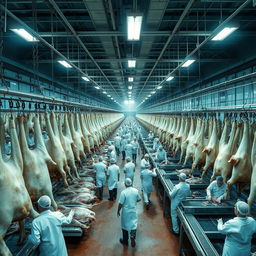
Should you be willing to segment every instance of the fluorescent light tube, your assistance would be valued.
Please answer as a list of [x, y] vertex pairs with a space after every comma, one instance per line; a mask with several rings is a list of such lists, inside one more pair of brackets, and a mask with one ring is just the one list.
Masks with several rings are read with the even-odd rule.
[[166, 80], [166, 81], [170, 81], [175, 78], [173, 76], [169, 76]]
[[105, 91], [103, 91], [103, 94], [107, 94], [107, 92]]
[[131, 82], [135, 81], [134, 80], [134, 78], [132, 77], [128, 77], [128, 81]]
[[17, 34], [27, 41], [32, 42], [36, 42], [40, 41], [38, 39], [34, 37], [24, 29], [11, 29], [11, 31], [15, 32]]
[[83, 75], [82, 79], [88, 82], [89, 81], [90, 81], [88, 77], [84, 76]]
[[196, 61], [192, 59], [191, 60], [187, 60], [182, 66], [183, 67], [188, 67], [193, 63]]
[[157, 88], [158, 90], [162, 88], [162, 86], [158, 86]]
[[223, 40], [236, 30], [239, 28], [237, 27], [226, 27], [215, 36], [210, 40], [216, 41], [220, 41]]
[[132, 90], [133, 87], [132, 86], [128, 86], [128, 89], [131, 90]]
[[131, 68], [135, 68], [136, 66], [136, 60], [128, 60], [128, 67]]
[[99, 90], [101, 88], [99, 86], [95, 86], [95, 88]]
[[108, 95], [106, 96], [110, 97], [112, 96]]
[[72, 68], [72, 67], [69, 63], [64, 60], [59, 60], [58, 62], [62, 65], [67, 68]]
[[138, 40], [140, 39], [140, 35], [142, 22], [142, 15], [128, 15], [127, 18], [127, 24], [128, 40]]

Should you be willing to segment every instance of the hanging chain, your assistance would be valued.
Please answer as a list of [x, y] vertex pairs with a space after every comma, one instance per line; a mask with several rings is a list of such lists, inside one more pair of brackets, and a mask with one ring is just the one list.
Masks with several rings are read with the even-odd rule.
[[[6, 19], [4, 18], [6, 17], [2, 8], [0, 10], [0, 59], [1, 57], [0, 64], [0, 74], [1, 84], [2, 86], [6, 86], [6, 82], [4, 78], [4, 67], [3, 58], [4, 40], [4, 35]], [[4, 1], [6, 3], [4, 0], [0, 0], [0, 4], [3, 5], [4, 5]]]
[[[33, 64], [34, 84], [37, 89], [39, 89], [39, 92], [42, 93], [42, 90], [39, 83], [38, 68], [38, 60], [39, 62], [38, 53], [38, 42], [33, 42]], [[33, 27], [34, 31], [38, 32], [37, 21], [37, 16], [36, 1], [38, 0], [32, 0], [32, 7], [33, 23]], [[32, 89], [31, 87], [33, 93], [34, 89], [34, 88]]]

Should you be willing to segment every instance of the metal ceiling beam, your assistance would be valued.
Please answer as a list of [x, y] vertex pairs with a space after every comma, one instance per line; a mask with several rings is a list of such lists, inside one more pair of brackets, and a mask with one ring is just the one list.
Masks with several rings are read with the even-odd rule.
[[[248, 4], [252, 2], [252, 0], [246, 0], [243, 4], [238, 7], [234, 12], [221, 23], [220, 23], [218, 27], [214, 29], [209, 37], [208, 37], [202, 42], [192, 51], [186, 56], [186, 58], [190, 58], [191, 57], [207, 43], [212, 37], [212, 35], [216, 34], [224, 25], [229, 23], [235, 16], [239, 14], [239, 12], [243, 10]], [[168, 74], [168, 76], [173, 75], [180, 67], [181, 69], [182, 63], [180, 64]], [[165, 79], [161, 81], [156, 87], [163, 84], [165, 81]], [[141, 103], [136, 107], [138, 107], [143, 103]]]
[[[113, 31], [77, 31], [76, 34], [80, 37], [94, 37], [115, 36], [120, 37], [123, 36], [127, 36], [127, 32]], [[206, 31], [180, 31], [175, 34], [178, 36], [186, 36], [190, 37], [199, 36], [209, 36], [210, 32]], [[74, 36], [70, 33], [66, 32], [41, 32], [39, 33], [41, 37], [72, 37]], [[143, 37], [152, 36], [170, 36], [171, 32], [169, 31], [145, 31], [141, 33], [142, 38]]]
[[[129, 58], [120, 59], [112, 58], [110, 59], [96, 59], [94, 60], [98, 62], [96, 63], [103, 63], [118, 62], [122, 63], [123, 62], [127, 62]], [[200, 59], [200, 62], [207, 63], [211, 63], [227, 61], [232, 60], [230, 59]], [[184, 59], [162, 59], [158, 62], [167, 63], [171, 63], [169, 62], [176, 63], [183, 62]], [[136, 58], [136, 61], [139, 62], [151, 62], [153, 63], [157, 61], [157, 59], [143, 58]], [[80, 60], [70, 60], [70, 62], [75, 63], [91, 63], [91, 61], [89, 60], [82, 59]], [[48, 59], [50, 60], [39, 60], [39, 63], [43, 64], [44, 63], [52, 63], [52, 60]], [[30, 62], [33, 60], [28, 61], [26, 60], [22, 60], [26, 62]], [[57, 60], [54, 61], [57, 62]]]
[[[21, 20], [4, 6], [0, 4], [0, 8], [10, 17], [12, 18], [17, 22], [25, 29], [40, 41], [43, 43], [52, 50], [53, 50], [54, 53], [64, 60], [68, 62], [69, 62], [69, 59], [64, 55], [57, 50], [54, 46], [49, 43], [44, 39], [25, 23]], [[78, 71], [81, 75], [85, 76], [88, 74], [86, 74], [78, 67], [72, 63], [70, 63], [71, 66]], [[99, 86], [95, 81], [91, 80], [91, 81], [94, 85]], [[120, 105], [119, 102], [118, 104]]]
[[163, 48], [154, 65], [148, 76], [148, 77], [145, 82], [142, 89], [140, 91], [138, 96], [139, 96], [146, 85], [155, 68], [158, 64], [163, 55], [167, 48], [170, 43], [174, 37], [180, 26], [186, 16], [187, 15], [195, 0], [190, 0], [183, 11], [183, 13], [181, 15], [179, 20], [176, 24], [171, 34], [168, 38]]
[[[111, 83], [103, 71], [95, 60], [93, 56], [91, 54], [87, 48], [81, 40], [77, 34], [74, 28], [73, 27], [66, 18], [58, 6], [55, 2], [54, 0], [48, 0], [48, 2], [52, 5], [54, 9], [58, 14], [61, 18], [65, 24], [69, 29], [80, 45], [86, 53], [91, 59], [93, 63], [94, 63], [106, 80], [111, 87], [113, 88], [112, 84]], [[117, 92], [116, 91], [116, 95], [119, 96]]]

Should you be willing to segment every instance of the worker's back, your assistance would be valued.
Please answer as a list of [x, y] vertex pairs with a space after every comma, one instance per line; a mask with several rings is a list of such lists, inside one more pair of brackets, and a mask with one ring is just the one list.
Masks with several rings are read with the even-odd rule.
[[52, 212], [48, 210], [41, 213], [40, 216], [33, 220], [33, 227], [35, 230], [35, 232], [40, 240], [40, 244], [39, 246], [40, 252], [40, 256], [48, 256], [52, 255], [57, 256], [66, 256], [67, 252], [65, 243], [61, 228], [63, 215], [58, 213], [59, 212]]
[[129, 187], [127, 188], [121, 192], [120, 198], [122, 202], [124, 208], [129, 208], [127, 209], [135, 208], [137, 204], [138, 199], [140, 199], [139, 193], [137, 189], [132, 187]]
[[234, 217], [236, 218], [230, 220], [225, 223], [223, 230], [221, 230], [221, 233], [226, 234], [225, 246], [224, 251], [229, 251], [230, 253], [235, 246], [235, 252], [231, 255], [241, 255], [239, 256], [245, 255], [249, 255], [248, 253], [250, 252], [251, 246], [251, 240], [253, 235], [256, 231], [256, 222], [253, 218], [249, 217], [241, 218], [243, 217]]

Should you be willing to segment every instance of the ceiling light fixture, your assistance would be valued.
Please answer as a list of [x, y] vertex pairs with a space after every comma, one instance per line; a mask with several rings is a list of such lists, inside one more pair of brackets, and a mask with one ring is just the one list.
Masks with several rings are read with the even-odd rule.
[[24, 39], [29, 42], [38, 42], [39, 40], [35, 37], [34, 37], [24, 29], [12, 29], [10, 30], [17, 34]]
[[101, 88], [98, 86], [94, 86], [95, 88], [99, 90]]
[[151, 94], [155, 94], [156, 92], [157, 91], [152, 91]]
[[84, 77], [83, 75], [82, 79], [88, 82], [89, 81], [91, 80], [87, 77], [85, 75]]
[[169, 76], [166, 80], [166, 81], [170, 81], [174, 79], [174, 77], [173, 76]]
[[196, 61], [194, 59], [190, 59], [190, 60], [185, 61], [182, 66], [183, 67], [188, 67]]
[[223, 40], [236, 30], [239, 28], [237, 27], [226, 27], [223, 29], [216, 35], [210, 40], [214, 41], [219, 41]]
[[136, 66], [136, 60], [128, 60], [128, 67], [131, 68], [135, 68]]
[[72, 68], [72, 67], [67, 61], [63, 60], [59, 60], [58, 62], [62, 65], [67, 68]]
[[158, 90], [162, 88], [162, 86], [158, 86], [157, 88]]
[[133, 87], [132, 86], [128, 86], [128, 89], [131, 90], [132, 90]]
[[106, 96], [110, 97], [112, 96], [108, 95]]
[[131, 14], [127, 16], [127, 32], [128, 40], [132, 40], [133, 41], [138, 40], [140, 39], [140, 35], [142, 22], [142, 15], [140, 14]]
[[105, 91], [103, 91], [103, 94], [107, 94], [107, 92]]
[[132, 77], [128, 77], [128, 81], [131, 82], [135, 81], [134, 80], [134, 78]]

